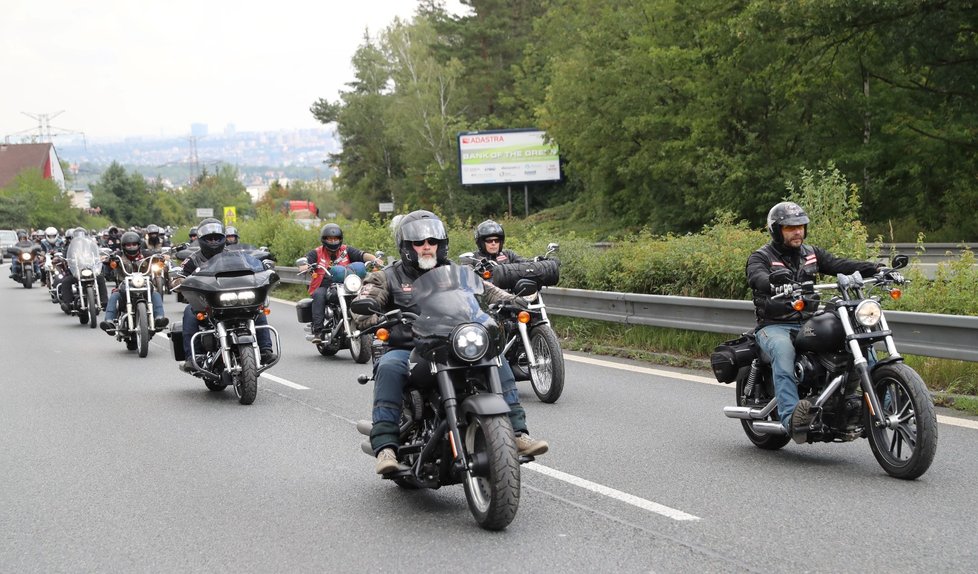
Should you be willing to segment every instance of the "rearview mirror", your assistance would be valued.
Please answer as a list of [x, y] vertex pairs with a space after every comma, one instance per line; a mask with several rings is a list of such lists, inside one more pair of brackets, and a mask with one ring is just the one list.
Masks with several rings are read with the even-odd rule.
[[466, 252], [459, 255], [458, 258], [459, 263], [465, 265], [472, 265], [475, 261], [473, 252]]
[[308, 265], [308, 260], [306, 257], [302, 257], [295, 260], [294, 264], [296, 267], [300, 267]]
[[893, 256], [891, 263], [891, 267], [894, 269], [901, 269], [905, 267], [909, 264], [909, 257], [904, 254], [898, 254]]
[[513, 289], [514, 294], [521, 297], [527, 297], [536, 293], [538, 289], [536, 282], [530, 279], [519, 279]]

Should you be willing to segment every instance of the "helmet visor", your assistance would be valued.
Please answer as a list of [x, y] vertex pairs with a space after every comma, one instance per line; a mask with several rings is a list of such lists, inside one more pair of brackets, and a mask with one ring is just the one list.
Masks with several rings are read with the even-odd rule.
[[447, 240], [447, 234], [444, 226], [440, 220], [426, 218], [402, 223], [399, 229], [402, 241], [420, 241], [425, 239], [432, 238], [439, 240]]

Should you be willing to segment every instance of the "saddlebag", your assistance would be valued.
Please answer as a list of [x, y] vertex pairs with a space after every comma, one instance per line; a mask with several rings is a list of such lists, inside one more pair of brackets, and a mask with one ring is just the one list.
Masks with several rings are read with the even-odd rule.
[[171, 342], [174, 360], [183, 362], [186, 358], [184, 350], [182, 328], [182, 322], [174, 322], [171, 326], [168, 335]]
[[559, 260], [542, 260], [540, 261], [530, 261], [519, 263], [510, 263], [502, 264], [492, 268], [492, 276], [490, 280], [495, 286], [505, 290], [511, 290], [520, 279], [530, 279], [534, 281], [541, 287], [556, 285], [559, 281]]
[[299, 323], [312, 323], [312, 308], [313, 298], [304, 298], [297, 302], [296, 307], [297, 318]]
[[717, 380], [723, 383], [729, 383], [735, 380], [740, 369], [750, 364], [757, 355], [754, 339], [746, 335], [736, 339], [727, 341], [717, 346], [711, 356], [711, 365]]

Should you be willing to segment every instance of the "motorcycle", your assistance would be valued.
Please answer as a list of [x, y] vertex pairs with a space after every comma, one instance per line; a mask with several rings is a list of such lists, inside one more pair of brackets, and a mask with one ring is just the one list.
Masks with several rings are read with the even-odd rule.
[[158, 253], [154, 252], [152, 257], [156, 258], [148, 270], [149, 279], [156, 291], [162, 295], [170, 293], [170, 272], [171, 268], [169, 255], [170, 247], [162, 247]]
[[43, 256], [41, 245], [35, 244], [30, 247], [23, 247], [13, 246], [9, 248], [12, 258], [18, 262], [19, 272], [13, 272], [13, 261], [11, 264], [13, 274], [10, 276], [14, 281], [22, 284], [24, 288], [29, 289], [33, 287], [33, 283], [37, 280], [39, 272], [38, 266], [40, 260]]
[[[491, 316], [480, 309], [476, 296], [485, 290], [482, 281], [468, 266], [444, 265], [424, 273], [411, 287], [420, 312], [416, 314], [397, 310], [382, 314], [376, 300], [363, 297], [352, 302], [354, 313], [365, 315], [380, 315], [380, 322], [361, 332], [377, 334], [372, 349], [377, 360], [383, 354], [390, 327], [398, 324], [411, 325], [415, 343], [410, 360], [411, 369], [405, 390], [400, 425], [400, 443], [396, 455], [403, 468], [382, 476], [407, 489], [435, 489], [448, 485], [463, 483], [469, 510], [481, 527], [490, 530], [503, 530], [516, 516], [520, 495], [520, 464], [532, 461], [534, 457], [518, 456], [507, 404], [502, 396], [498, 359], [504, 340], [501, 328]], [[357, 425], [358, 432], [370, 436], [371, 421], [360, 421]], [[362, 445], [363, 452], [374, 457], [368, 438]], [[361, 375], [357, 381], [365, 385], [373, 376]]]
[[148, 354], [150, 339], [156, 334], [152, 295], [156, 288], [153, 279], [153, 270], [162, 265], [163, 257], [154, 254], [136, 263], [134, 269], [130, 272], [125, 261], [118, 256], [114, 257], [110, 264], [113, 269], [121, 268], [126, 275], [119, 286], [121, 296], [118, 303], [120, 307], [115, 330], [115, 338], [119, 341], [124, 341], [128, 350], [136, 350], [140, 358], [145, 358]]
[[108, 250], [101, 250], [91, 238], [85, 237], [78, 237], [71, 241], [67, 251], [66, 256], [72, 276], [75, 280], [72, 284], [72, 300], [67, 303], [71, 313], [77, 316], [82, 325], [88, 324], [90, 328], [95, 328], [97, 324], [97, 318], [103, 304], [100, 298], [98, 286], [98, 279], [103, 267], [103, 261], [107, 256]]
[[532, 262], [497, 264], [485, 258], [478, 258], [472, 253], [464, 253], [459, 256], [460, 263], [472, 266], [485, 280], [489, 280], [495, 285], [527, 300], [531, 304], [525, 309], [510, 305], [501, 306], [497, 311], [498, 318], [504, 324], [507, 340], [504, 354], [512, 369], [517, 381], [530, 381], [535, 394], [544, 403], [555, 403], [561, 395], [564, 385], [564, 364], [562, 350], [558, 339], [549, 321], [541, 292], [542, 287], [556, 285], [559, 280], [559, 261], [550, 257], [560, 249], [558, 244], [550, 242], [545, 255], [536, 257]]
[[347, 266], [334, 265], [327, 270], [317, 263], [309, 264], [306, 257], [295, 260], [295, 267], [309, 266], [300, 275], [310, 273], [329, 273], [332, 282], [328, 289], [323, 324], [316, 326], [322, 335], [317, 340], [313, 334], [312, 315], [313, 298], [305, 298], [296, 303], [297, 321], [305, 324], [306, 339], [314, 343], [322, 356], [333, 356], [342, 349], [349, 349], [355, 363], [365, 364], [370, 358], [372, 337], [368, 334], [362, 334], [353, 329], [349, 304], [358, 294], [368, 269], [363, 263], [355, 262]]
[[[938, 432], [935, 410], [929, 391], [919, 375], [905, 363], [898, 352], [881, 307], [881, 296], [899, 299], [904, 278], [897, 270], [907, 266], [908, 257], [897, 254], [890, 266], [872, 278], [863, 278], [859, 272], [849, 275], [839, 274], [835, 283], [825, 284], [801, 283], [792, 285], [791, 293], [774, 297], [789, 297], [795, 311], [816, 310], [821, 302], [820, 292], [836, 291], [802, 326], [794, 340], [796, 352], [795, 371], [798, 377], [799, 396], [812, 402], [813, 420], [807, 432], [807, 442], [847, 442], [866, 437], [877, 462], [890, 476], [911, 480], [921, 476], [930, 466], [936, 453]], [[739, 419], [749, 440], [763, 450], [777, 450], [789, 442], [791, 430], [783, 427], [778, 416], [770, 358], [761, 354], [751, 331], [739, 339], [719, 345], [710, 358], [717, 381], [726, 383], [735, 382], [737, 406], [723, 407], [726, 417]], [[875, 343], [884, 343], [887, 357], [877, 358]], [[870, 295], [875, 288], [880, 295]]]
[[68, 267], [63, 255], [60, 251], [49, 251], [44, 256], [44, 282], [49, 294], [52, 303], [57, 304], [59, 301], [58, 294], [60, 282], [64, 279], [68, 271]]
[[[278, 363], [280, 355], [280, 340], [277, 330], [269, 325], [255, 325], [255, 318], [261, 313], [266, 313], [269, 293], [279, 280], [279, 275], [269, 268], [271, 261], [264, 264], [240, 251], [223, 251], [210, 259], [193, 274], [173, 289], [185, 298], [197, 314], [197, 319], [207, 324], [191, 338], [191, 349], [203, 349], [203, 361], [199, 362], [197, 356], [184, 357], [182, 325], [176, 322], [169, 333], [175, 360], [182, 361], [189, 359], [192, 366], [191, 374], [202, 379], [210, 391], [221, 391], [232, 385], [241, 404], [248, 405], [253, 403], [257, 396], [259, 374]], [[273, 336], [276, 358], [267, 364], [261, 364], [257, 335], [257, 329], [268, 329]]]

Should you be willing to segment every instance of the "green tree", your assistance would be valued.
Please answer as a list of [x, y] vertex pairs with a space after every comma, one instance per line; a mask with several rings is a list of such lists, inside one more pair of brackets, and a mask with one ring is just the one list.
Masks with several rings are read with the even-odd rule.
[[70, 196], [61, 190], [55, 181], [44, 178], [39, 169], [30, 169], [19, 173], [7, 187], [0, 190], [0, 227], [9, 228], [43, 228], [49, 226], [63, 227], [76, 224], [80, 220], [81, 212], [72, 206]]
[[102, 174], [99, 180], [91, 185], [92, 193], [91, 205], [101, 209], [102, 214], [115, 224], [123, 226], [143, 225], [154, 219], [153, 199], [150, 194], [146, 180], [138, 173], [129, 174], [119, 163], [113, 162]]

